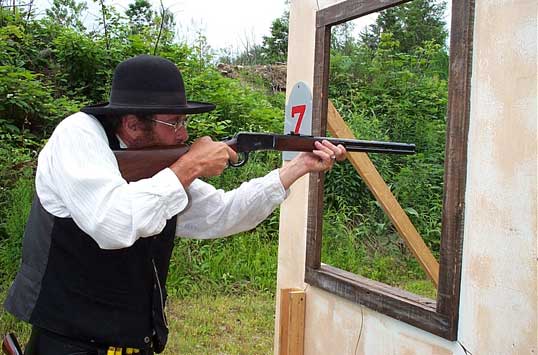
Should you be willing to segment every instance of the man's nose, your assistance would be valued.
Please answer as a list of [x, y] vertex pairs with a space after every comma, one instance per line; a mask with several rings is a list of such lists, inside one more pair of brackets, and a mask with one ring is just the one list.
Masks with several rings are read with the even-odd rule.
[[179, 127], [181, 128], [176, 131], [176, 136], [179, 141], [183, 142], [187, 141], [189, 136], [187, 131], [186, 127]]

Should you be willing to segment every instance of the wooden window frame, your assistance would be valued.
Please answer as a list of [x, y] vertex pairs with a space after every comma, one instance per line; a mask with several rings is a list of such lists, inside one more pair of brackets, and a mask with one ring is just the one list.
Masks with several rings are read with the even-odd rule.
[[[457, 339], [464, 218], [464, 206], [467, 160], [467, 146], [470, 105], [470, 87], [474, 14], [474, 0], [452, 0], [452, 16], [450, 40], [450, 53], [444, 185], [438, 295], [436, 301], [416, 295], [388, 285], [321, 263], [324, 175], [319, 173], [311, 173], [309, 182], [306, 259], [305, 266], [305, 282], [432, 333], [450, 340]], [[316, 27], [312, 134], [320, 136], [326, 135], [327, 125], [329, 70], [331, 27], [366, 15], [408, 2], [413, 0], [346, 0], [317, 12]]]

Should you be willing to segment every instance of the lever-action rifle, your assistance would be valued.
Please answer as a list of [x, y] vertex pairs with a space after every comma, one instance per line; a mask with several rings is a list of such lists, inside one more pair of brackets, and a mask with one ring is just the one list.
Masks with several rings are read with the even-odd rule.
[[[231, 139], [223, 141], [239, 154], [239, 161], [235, 163], [230, 163], [230, 166], [237, 167], [244, 165], [248, 160], [249, 152], [267, 150], [309, 152], [315, 150], [314, 141], [328, 140], [335, 145], [342, 144], [348, 152], [384, 153], [399, 154], [415, 154], [415, 144], [344, 139], [340, 139], [292, 134], [285, 135], [262, 133], [241, 132], [237, 134]], [[188, 151], [189, 145], [167, 146], [136, 150], [129, 149], [114, 151], [122, 176], [129, 182], [151, 177], [161, 170], [171, 165], [182, 155]]]

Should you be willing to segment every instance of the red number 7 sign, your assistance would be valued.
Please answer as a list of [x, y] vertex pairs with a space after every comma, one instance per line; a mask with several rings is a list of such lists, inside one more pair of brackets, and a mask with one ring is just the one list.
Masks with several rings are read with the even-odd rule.
[[298, 135], [300, 128], [306, 109], [306, 105], [296, 105], [298, 106], [293, 106], [291, 109], [291, 117], [294, 118], [298, 113], [299, 115], [297, 122], [295, 126], [294, 133]]

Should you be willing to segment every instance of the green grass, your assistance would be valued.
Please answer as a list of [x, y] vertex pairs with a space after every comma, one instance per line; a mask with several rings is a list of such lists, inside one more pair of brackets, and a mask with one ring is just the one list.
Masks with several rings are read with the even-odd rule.
[[[346, 271], [408, 291], [426, 297], [435, 299], [437, 291], [433, 283], [428, 278], [416, 259], [406, 248], [402, 239], [394, 232], [387, 232], [388, 225], [377, 222], [359, 215], [362, 220], [360, 224], [350, 220], [357, 215], [353, 211], [343, 210], [336, 212], [330, 208], [325, 211], [324, 216], [322, 248], [322, 262]], [[383, 233], [376, 235], [376, 228], [382, 229]]]
[[164, 354], [176, 354], [191, 355], [210, 354], [251, 355], [272, 354], [274, 331], [274, 298], [268, 293], [263, 292], [258, 294], [230, 295], [204, 295], [172, 300], [168, 305], [168, 315], [170, 326], [170, 333], [168, 346]]
[[[18, 340], [21, 345], [26, 343], [29, 338], [30, 332], [30, 325], [26, 323], [22, 322], [18, 320], [10, 314], [6, 312], [3, 306], [0, 309], [0, 336], [3, 337], [6, 333], [11, 332], [15, 333]], [[5, 299], [7, 294], [7, 285], [5, 289], [0, 291], [0, 301], [2, 305]]]
[[[163, 354], [202, 355], [206, 354], [253, 355], [272, 354], [274, 331], [274, 313], [275, 301], [273, 296], [268, 292], [251, 293], [239, 295], [221, 295], [194, 294], [186, 298], [174, 297], [169, 298], [167, 304], [167, 313], [170, 330], [169, 339], [166, 350]], [[30, 327], [26, 324], [15, 319], [2, 309], [0, 313], [0, 334], [4, 334], [9, 331], [15, 332], [21, 344], [25, 344], [29, 337]]]
[[34, 193], [33, 178], [29, 177], [18, 179], [10, 190], [6, 194], [5, 200], [7, 207], [3, 210], [0, 219], [0, 292], [10, 284], [14, 277], [20, 263], [22, 245], [21, 240], [30, 210], [32, 197]]
[[433, 299], [436, 299], [437, 295], [437, 290], [429, 279], [425, 279], [421, 280], [409, 280], [399, 286], [403, 289], [416, 294]]
[[247, 291], [264, 292], [272, 292], [276, 286], [276, 277], [278, 246], [278, 236], [276, 232], [271, 232], [271, 219], [263, 223], [258, 229], [251, 232], [242, 233], [233, 237], [206, 241], [178, 239], [173, 252], [167, 284], [168, 293], [172, 295], [187, 296], [200, 293], [211, 294], [216, 292], [222, 294], [239, 294]]
[[[346, 242], [351, 247], [344, 249], [329, 245], [334, 242], [327, 238], [323, 240], [324, 246], [322, 249], [322, 262], [346, 271], [377, 281], [426, 297], [435, 299], [437, 291], [433, 283], [431, 282], [413, 257], [405, 254], [399, 256], [394, 254], [385, 254], [378, 252], [369, 251], [364, 245], [357, 245], [351, 246], [352, 242]], [[348, 239], [344, 235], [341, 239]]]

